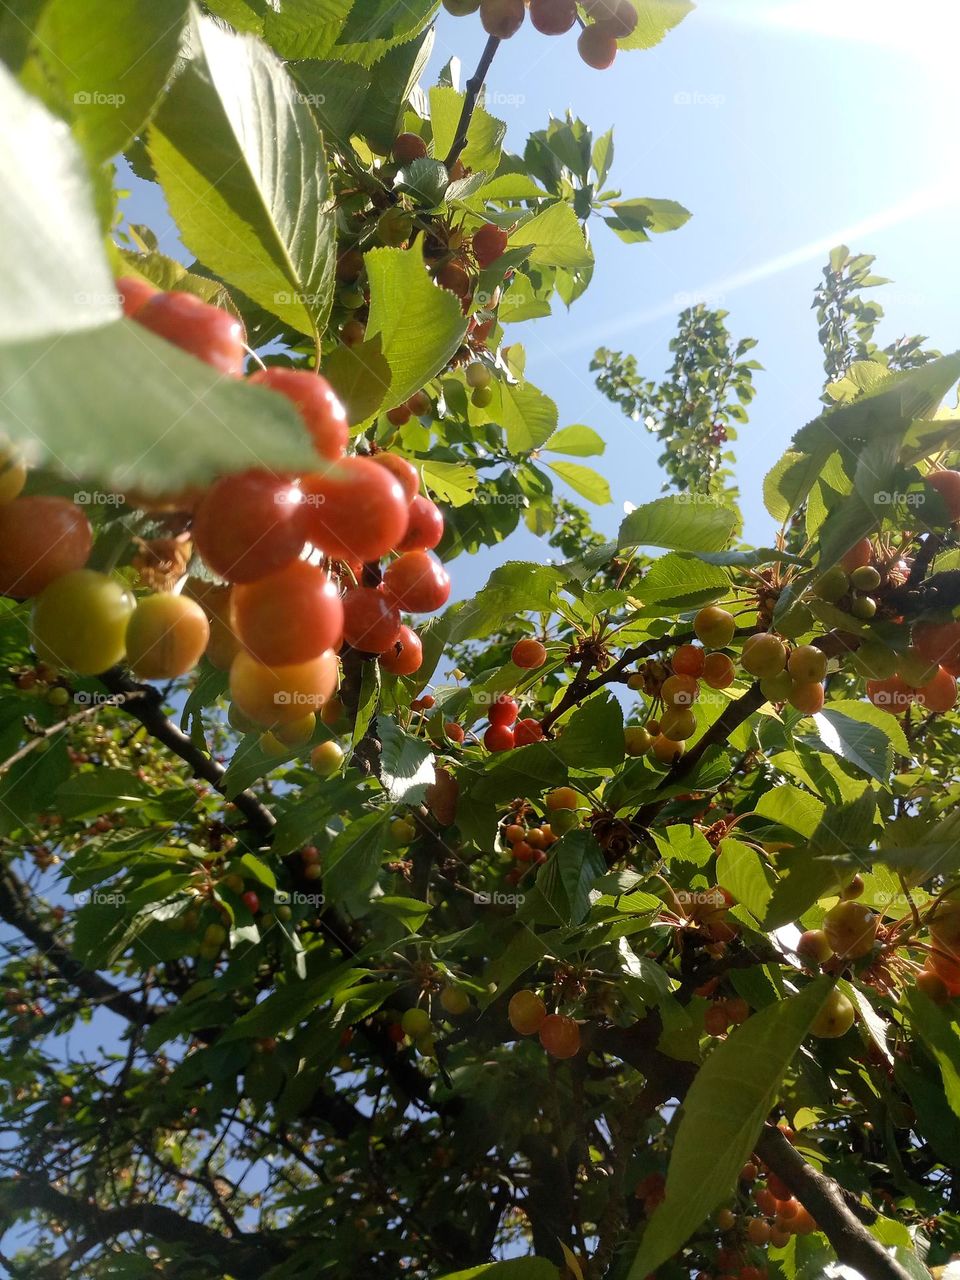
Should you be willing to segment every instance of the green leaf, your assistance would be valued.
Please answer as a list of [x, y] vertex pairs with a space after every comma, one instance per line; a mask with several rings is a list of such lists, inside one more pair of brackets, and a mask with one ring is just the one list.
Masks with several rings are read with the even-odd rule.
[[371, 299], [366, 334], [368, 339], [380, 335], [383, 353], [392, 373], [388, 408], [407, 399], [444, 368], [461, 343], [467, 324], [455, 295], [435, 285], [426, 269], [421, 245], [411, 250], [384, 248], [369, 251], [365, 256]]
[[737, 901], [759, 920], [763, 920], [772, 894], [773, 875], [766, 867], [758, 851], [738, 840], [729, 838], [721, 841], [718, 852], [717, 867], [717, 882], [735, 897]]
[[323, 141], [311, 109], [282, 63], [255, 36], [230, 34], [210, 19], [199, 20], [194, 58], [176, 79], [150, 131], [150, 154], [183, 240], [201, 261], [269, 312], [301, 332], [313, 335], [323, 332], [332, 302], [335, 232]]
[[472, 502], [479, 480], [476, 470], [469, 463], [438, 461], [429, 459], [420, 464], [421, 476], [425, 487], [437, 500], [455, 507], [465, 506]]
[[154, 794], [151, 789], [141, 782], [127, 769], [98, 767], [97, 769], [75, 773], [58, 787], [56, 793], [56, 810], [65, 818], [76, 819], [140, 805]]
[[955, 1115], [960, 1116], [960, 1031], [950, 1006], [940, 1008], [914, 986], [902, 992], [900, 1001], [901, 1007], [905, 1007], [912, 1025], [936, 1062], [941, 1074], [946, 1100]]
[[293, 1027], [306, 1018], [321, 1004], [333, 994], [350, 989], [365, 976], [365, 972], [344, 964], [321, 976], [283, 986], [274, 991], [252, 1009], [242, 1015], [228, 1027], [221, 1038], [223, 1042], [278, 1034]]
[[536, 886], [542, 898], [556, 914], [558, 924], [577, 926], [587, 918], [590, 907], [590, 893], [599, 877], [603, 876], [607, 869], [603, 855], [591, 832], [587, 830], [575, 830], [562, 837], [551, 851], [550, 857], [537, 875]]
[[764, 505], [772, 518], [783, 524], [799, 508], [810, 489], [821, 473], [824, 459], [818, 455], [815, 459], [806, 454], [791, 450], [786, 452], [766, 475], [763, 484]]
[[894, 751], [891, 733], [897, 737], [898, 750], [902, 747], [902, 754], [907, 755], [909, 751], [902, 730], [891, 715], [881, 709], [871, 708], [893, 723], [890, 732], [877, 724], [874, 716], [861, 714], [867, 704], [845, 702], [841, 711], [838, 704], [829, 704], [813, 717], [820, 739], [826, 748], [885, 786], [889, 785], [893, 764]]
[[500, 402], [499, 415], [492, 414], [493, 406], [487, 411], [502, 425], [506, 432], [508, 450], [514, 454], [527, 453], [542, 446], [551, 436], [557, 427], [558, 413], [556, 402], [530, 383], [522, 382], [517, 384], [502, 382], [498, 384]]
[[473, 597], [450, 611], [451, 621], [450, 640], [454, 642], [488, 635], [498, 629], [508, 619], [520, 613], [552, 610], [555, 592], [567, 576], [560, 567], [512, 561], [494, 570], [485, 586]]
[[695, 4], [690, 0], [632, 0], [638, 13], [638, 24], [630, 36], [618, 42], [622, 49], [649, 49], [657, 44], [695, 8]]
[[336, 837], [322, 858], [324, 898], [335, 903], [360, 904], [366, 897], [377, 880], [386, 848], [387, 816], [380, 812], [367, 814], [346, 826]]
[[528, 1257], [483, 1265], [454, 1273], [448, 1273], [438, 1280], [558, 1280], [559, 1274], [557, 1267], [543, 1259]]
[[593, 256], [586, 242], [582, 228], [572, 208], [566, 202], [556, 202], [519, 226], [511, 234], [507, 247], [529, 247], [528, 260], [533, 267], [560, 267], [575, 271], [584, 271], [592, 268]]
[[306, 98], [326, 138], [346, 143], [362, 113], [372, 82], [371, 73], [361, 66], [351, 63], [316, 60], [305, 60], [292, 63], [289, 69], [305, 92]]
[[786, 1072], [830, 990], [832, 981], [821, 977], [792, 998], [779, 1001], [758, 1012], [713, 1049], [685, 1097], [668, 1170], [665, 1197], [649, 1221], [626, 1280], [641, 1280], [672, 1256], [737, 1187], [739, 1171], [750, 1156]]
[[552, 452], [581, 457], [601, 455], [605, 450], [605, 443], [601, 436], [590, 427], [582, 425], [573, 425], [556, 431], [544, 443], [543, 448]]
[[322, 58], [328, 53], [341, 31], [352, 6], [354, 0], [284, 0], [281, 5], [268, 4], [264, 17], [263, 32], [265, 39], [287, 60]]
[[602, 475], [590, 468], [570, 462], [559, 462], [557, 463], [547, 463], [548, 468], [556, 473], [576, 492], [588, 500], [598, 505], [608, 504], [611, 500], [609, 483]]
[[619, 703], [609, 691], [604, 691], [584, 701], [563, 725], [563, 731], [556, 744], [557, 753], [571, 767], [581, 769], [616, 767], [622, 763], [624, 756], [623, 714]]
[[409, 804], [422, 802], [427, 787], [435, 782], [434, 755], [429, 743], [406, 733], [390, 717], [378, 716], [377, 721], [377, 733], [382, 745], [381, 758], [381, 778], [392, 802]]
[[691, 216], [689, 211], [675, 201], [652, 199], [635, 199], [608, 204], [605, 208], [614, 215], [603, 219], [610, 228], [626, 243], [642, 242], [649, 239], [647, 232], [662, 233], [680, 228]]
[[187, 0], [157, 4], [150, 0], [51, 0], [44, 7], [34, 30], [33, 49], [43, 71], [25, 76], [25, 83], [71, 123], [74, 133], [95, 164], [106, 161], [119, 152], [145, 125], [174, 65], [188, 13]]
[[379, 337], [375, 337], [350, 347], [341, 343], [323, 360], [323, 372], [346, 407], [351, 426], [355, 426], [371, 418], [381, 406], [390, 388], [391, 370], [382, 352]]
[[618, 546], [622, 549], [644, 546], [656, 546], [685, 551], [718, 551], [724, 548], [740, 523], [736, 510], [700, 495], [670, 495], [639, 506], [626, 517], [619, 528]]
[[723, 569], [679, 553], [670, 553], [655, 560], [636, 590], [645, 607], [644, 612], [658, 613], [667, 605], [679, 608], [699, 607], [729, 593], [730, 577]]
[[[460, 157], [465, 167], [473, 171], [495, 172], [500, 162], [501, 149], [506, 132], [506, 124], [490, 115], [481, 105], [477, 105], [471, 116], [467, 134], [467, 144]], [[441, 160], [448, 154], [455, 138], [466, 94], [449, 87], [432, 87], [429, 94], [431, 124], [433, 132], [434, 154]]]

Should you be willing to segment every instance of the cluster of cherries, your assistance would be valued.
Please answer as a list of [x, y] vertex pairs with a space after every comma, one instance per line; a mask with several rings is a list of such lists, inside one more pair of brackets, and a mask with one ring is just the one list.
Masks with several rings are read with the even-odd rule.
[[508, 1004], [508, 1019], [513, 1029], [520, 1035], [537, 1035], [544, 1049], [552, 1056], [559, 1059], [573, 1058], [580, 1051], [581, 1041], [579, 1023], [572, 1017], [557, 1013], [547, 1013], [547, 1007], [541, 997], [532, 991], [525, 989], [514, 993]]
[[[232, 702], [240, 717], [275, 734], [284, 743], [304, 743], [312, 736], [316, 712], [336, 691], [339, 676], [337, 655], [343, 646], [378, 657], [384, 669], [399, 676], [413, 674], [423, 662], [419, 636], [401, 620], [403, 613], [431, 613], [446, 604], [450, 591], [449, 575], [430, 553], [443, 536], [443, 516], [434, 503], [420, 493], [420, 475], [409, 461], [393, 452], [345, 457], [349, 434], [346, 411], [322, 375], [275, 366], [253, 374], [249, 381], [285, 396], [297, 406], [319, 458], [317, 470], [295, 478], [258, 468], [221, 477], [202, 493], [180, 494], [164, 505], [190, 511], [192, 545], [220, 584], [192, 580], [184, 593], [158, 592], [136, 601], [122, 578], [85, 568], [94, 540], [86, 513], [73, 502], [54, 496], [20, 496], [27, 475], [21, 461], [11, 455], [0, 474], [0, 593], [33, 601], [32, 636], [40, 659], [81, 675], [95, 675], [126, 659], [134, 674], [145, 679], [172, 679], [192, 670], [205, 652], [214, 664], [229, 670]], [[117, 282], [128, 316], [228, 375], [242, 376], [245, 348], [241, 327], [232, 315], [184, 292], [162, 293], [139, 279]], [[381, 575], [379, 560], [392, 556]]]
[[[443, 0], [444, 7], [455, 16], [464, 16], [479, 11], [482, 24], [488, 35], [504, 40], [515, 35], [522, 25], [528, 8], [531, 23], [538, 32], [550, 36], [562, 35], [571, 30], [579, 21], [576, 0], [520, 0]], [[630, 0], [583, 0], [583, 6], [591, 19], [590, 24], [583, 27], [578, 38], [578, 51], [584, 63], [596, 69], [605, 69], [612, 65], [617, 53], [618, 40], [626, 38], [635, 30], [638, 20], [637, 12]]]

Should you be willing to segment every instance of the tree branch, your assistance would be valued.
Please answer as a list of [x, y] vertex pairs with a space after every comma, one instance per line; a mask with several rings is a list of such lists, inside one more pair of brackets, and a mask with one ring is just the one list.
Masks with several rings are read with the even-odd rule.
[[10, 868], [5, 868], [0, 875], [0, 917], [26, 937], [70, 985], [135, 1025], [156, 1020], [161, 1011], [151, 1008], [145, 1008], [132, 995], [120, 990], [97, 973], [85, 968], [57, 938], [54, 934], [40, 923], [29, 908], [29, 894], [23, 883]]
[[756, 1152], [770, 1169], [785, 1183], [813, 1217], [830, 1242], [839, 1260], [857, 1271], [868, 1280], [910, 1280], [910, 1274], [870, 1232], [846, 1203], [842, 1189], [836, 1182], [807, 1163], [777, 1127], [768, 1124], [756, 1145]]
[[136, 1233], [189, 1248], [197, 1254], [215, 1257], [227, 1273], [241, 1280], [258, 1280], [271, 1265], [284, 1257], [284, 1252], [277, 1243], [260, 1234], [248, 1234], [237, 1240], [230, 1240], [219, 1232], [190, 1219], [165, 1206], [146, 1203], [129, 1204], [109, 1209], [73, 1198], [42, 1180], [25, 1176], [0, 1182], [0, 1201], [7, 1208], [39, 1210], [102, 1241], [121, 1234]]
[[208, 782], [243, 814], [252, 829], [262, 838], [268, 838], [276, 822], [274, 815], [250, 790], [244, 790], [230, 797], [223, 788], [223, 779], [227, 770], [177, 728], [164, 714], [161, 692], [152, 686], [139, 684], [131, 679], [121, 668], [113, 668], [99, 677], [107, 691], [124, 697], [123, 709], [140, 721], [152, 736], [187, 763], [195, 776]]
[[470, 122], [492, 61], [500, 44], [500, 38], [490, 35], [473, 75], [465, 84], [465, 97], [453, 142], [444, 161], [446, 167], [449, 171], [459, 158], [466, 145]]

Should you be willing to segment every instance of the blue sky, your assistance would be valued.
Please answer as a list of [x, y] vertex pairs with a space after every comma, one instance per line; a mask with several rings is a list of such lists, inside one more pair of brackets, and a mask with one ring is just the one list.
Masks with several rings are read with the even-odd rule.
[[[610, 181], [626, 195], [677, 199], [694, 214], [684, 228], [641, 245], [624, 245], [597, 219], [590, 224], [598, 263], [593, 284], [569, 313], [558, 302], [555, 316], [507, 328], [507, 341], [522, 341], [528, 349], [527, 375], [559, 403], [561, 425], [582, 422], [595, 427], [609, 444], [598, 465], [611, 481], [613, 504], [591, 510], [598, 528], [612, 533], [622, 516], [623, 501], [646, 501], [659, 491], [655, 443], [641, 425], [628, 422], [596, 392], [587, 365], [597, 345], [635, 353], [644, 374], [657, 377], [669, 362], [667, 347], [679, 311], [692, 294], [729, 311], [732, 333], [761, 339], [755, 355], [763, 364], [751, 421], [739, 434], [737, 472], [748, 540], [759, 545], [773, 533], [760, 498], [761, 480], [797, 428], [816, 413], [822, 378], [811, 297], [829, 246], [841, 241], [878, 257], [877, 270], [895, 281], [878, 292], [887, 313], [880, 340], [919, 330], [943, 351], [956, 348], [960, 268], [953, 246], [959, 200], [953, 60], [960, 23], [953, 0], [915, 0], [905, 21], [900, 0], [704, 0], [655, 50], [622, 55], [607, 73], [586, 68], [577, 55], [574, 36], [543, 38], [528, 24], [499, 50], [488, 79], [491, 111], [508, 123], [507, 146], [521, 151], [527, 134], [571, 107], [599, 134], [613, 124], [617, 151]], [[476, 16], [457, 19], [442, 11], [426, 85], [452, 55], [461, 58], [464, 80], [476, 63], [485, 38]], [[461, 556], [454, 573], [457, 596], [476, 590], [493, 566], [508, 558], [541, 558], [542, 545], [522, 531], [470, 563]], [[129, 215], [163, 229], [156, 196], [139, 188], [128, 203]]]

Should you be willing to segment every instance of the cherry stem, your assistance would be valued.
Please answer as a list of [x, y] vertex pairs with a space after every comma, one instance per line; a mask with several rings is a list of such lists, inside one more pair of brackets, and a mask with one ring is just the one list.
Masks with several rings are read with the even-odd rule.
[[489, 36], [474, 73], [465, 84], [466, 93], [453, 142], [444, 162], [449, 171], [458, 159], [466, 145], [470, 122], [492, 61], [501, 42], [498, 37]]

